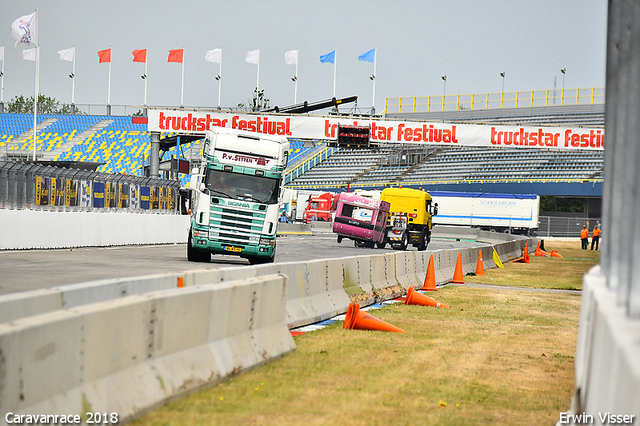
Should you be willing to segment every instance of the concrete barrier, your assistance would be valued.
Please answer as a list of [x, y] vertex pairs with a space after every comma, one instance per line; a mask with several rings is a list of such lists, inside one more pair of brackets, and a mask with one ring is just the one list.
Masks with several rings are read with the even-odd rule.
[[157, 274], [146, 276], [94, 281], [87, 283], [76, 284], [32, 291], [4, 295], [0, 297], [0, 323], [29, 316], [36, 315], [61, 309], [67, 309], [84, 305], [126, 297], [133, 295], [140, 295], [153, 291], [176, 288], [177, 284], [177, 274]]
[[636, 422], [640, 415], [640, 358], [638, 354], [640, 350], [640, 318], [629, 315], [626, 308], [618, 303], [619, 296], [616, 289], [607, 285], [606, 278], [599, 265], [592, 268], [585, 276], [583, 282], [582, 302], [578, 340], [575, 362], [575, 374], [576, 378], [575, 391], [570, 412], [574, 414], [588, 413], [598, 420], [598, 414], [635, 415]]
[[395, 257], [395, 268], [397, 281], [401, 284], [405, 291], [411, 286], [416, 287], [419, 283], [416, 273], [416, 267], [414, 253], [410, 251], [404, 251], [396, 254]]
[[[161, 291], [49, 313], [0, 324], [0, 351], [2, 362], [2, 377], [0, 389], [0, 405], [5, 413], [81, 414], [86, 420], [86, 412], [117, 413], [120, 421], [124, 421], [171, 399], [218, 382], [228, 376], [262, 364], [294, 350], [295, 345], [284, 322], [287, 278], [280, 274], [242, 281]], [[7, 424], [3, 415], [0, 424]]]
[[454, 239], [459, 241], [464, 239], [467, 240], [477, 240], [479, 235], [480, 230], [477, 228], [466, 227], [462, 226], [440, 225], [434, 225], [432, 231], [432, 238], [439, 239]]
[[[397, 251], [369, 256], [361, 256], [336, 260], [310, 272], [306, 263], [288, 263], [264, 265], [251, 267], [243, 266], [221, 269], [208, 269], [176, 273], [98, 281], [29, 292], [0, 296], [0, 323], [62, 309], [176, 287], [178, 278], [183, 278], [185, 286], [207, 285], [277, 273], [282, 273], [290, 278], [288, 293], [288, 324], [293, 327], [325, 319], [335, 311], [334, 306], [343, 306], [346, 295], [363, 306], [382, 300], [398, 297], [411, 285], [422, 286], [430, 257], [433, 253], [437, 285], [441, 285], [450, 281], [453, 277], [458, 252], [463, 253], [463, 273], [475, 272], [479, 248], [459, 250], [440, 250], [432, 252]], [[530, 252], [534, 251], [536, 240], [502, 234], [496, 234], [512, 240], [482, 248], [485, 268], [495, 267], [492, 257], [494, 248], [503, 262], [520, 257], [525, 243], [529, 243]], [[332, 277], [330, 282], [335, 295], [328, 294], [326, 290], [328, 275]], [[313, 302], [325, 298], [324, 302]]]
[[376, 299], [374, 289], [371, 284], [371, 265], [370, 256], [355, 256], [342, 259], [344, 271], [344, 288], [351, 301], [359, 304], [365, 306], [375, 303]]
[[125, 245], [173, 243], [186, 242], [189, 225], [189, 216], [165, 214], [142, 214], [119, 212], [112, 213], [58, 212], [27, 210], [12, 210], [0, 209], [0, 221], [2, 228], [0, 235], [0, 250], [17, 249], [87, 247]]

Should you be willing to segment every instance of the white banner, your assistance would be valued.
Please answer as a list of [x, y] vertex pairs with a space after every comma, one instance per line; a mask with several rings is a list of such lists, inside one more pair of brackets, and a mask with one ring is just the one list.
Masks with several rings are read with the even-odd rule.
[[452, 146], [456, 145], [490, 147], [529, 147], [563, 149], [598, 150], [604, 149], [604, 129], [595, 128], [520, 126], [502, 126], [457, 124], [337, 118], [318, 116], [255, 114], [243, 114], [219, 112], [160, 110], [148, 110], [148, 130], [155, 132], [175, 132], [195, 134], [202, 134], [213, 126], [218, 126], [269, 134], [276, 134], [294, 138], [335, 140], [337, 124], [371, 126], [371, 141]]

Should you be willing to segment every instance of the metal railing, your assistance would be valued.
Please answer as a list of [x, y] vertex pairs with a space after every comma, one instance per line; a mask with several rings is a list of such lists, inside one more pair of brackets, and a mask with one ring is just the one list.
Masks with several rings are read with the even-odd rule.
[[288, 184], [327, 158], [335, 152], [338, 148], [330, 147], [326, 147], [317, 153], [300, 164], [290, 170], [286, 171], [284, 180], [284, 184]]
[[146, 213], [160, 213], [173, 214], [179, 211], [179, 197], [180, 183], [175, 181], [121, 174], [108, 174], [89, 170], [71, 169], [18, 162], [0, 161], [0, 209], [60, 211], [77, 211], [110, 212], [120, 211]]
[[385, 98], [385, 107], [384, 114], [391, 113], [430, 112], [507, 108], [566, 105], [605, 104], [605, 88], [577, 88], [575, 89], [561, 89], [490, 93], [457, 95], [422, 96], [414, 97], [397, 97]]
[[580, 240], [580, 232], [583, 226], [588, 222], [589, 226], [588, 227], [590, 232], [592, 231], [594, 226], [599, 218], [572, 217], [540, 216], [539, 219], [539, 225], [537, 235], [540, 237], [571, 237], [575, 238], [577, 245]]

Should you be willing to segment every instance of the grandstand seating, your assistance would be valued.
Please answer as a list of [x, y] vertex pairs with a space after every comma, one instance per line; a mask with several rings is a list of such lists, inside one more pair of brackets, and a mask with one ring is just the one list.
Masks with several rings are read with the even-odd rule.
[[[38, 156], [56, 151], [61, 152], [53, 157], [53, 161], [66, 161], [104, 163], [96, 170], [101, 172], [139, 175], [150, 149], [149, 138], [146, 124], [133, 124], [130, 116], [49, 115], [38, 115], [37, 124], [51, 122], [45, 127], [37, 131]], [[0, 156], [14, 156], [20, 152], [26, 158], [33, 150], [33, 133], [26, 133], [33, 130], [33, 114], [0, 114]], [[203, 143], [200, 139], [192, 142], [171, 148], [162, 155], [161, 161], [176, 157], [199, 161], [202, 156]], [[299, 139], [291, 139], [289, 165], [294, 165], [301, 159], [309, 155], [315, 149], [303, 147], [303, 141]], [[69, 143], [72, 139], [101, 122], [108, 123], [105, 127], [94, 132], [74, 145]], [[191, 175], [181, 175], [182, 186], [187, 186]], [[22, 134], [26, 134], [22, 140], [18, 140]]]
[[[390, 184], [433, 182], [487, 181], [498, 180], [578, 180], [601, 179], [603, 166], [603, 151], [570, 151], [524, 148], [487, 148], [471, 147], [435, 148], [421, 156], [418, 162], [410, 164], [389, 160], [398, 157], [399, 146], [390, 144], [368, 149], [340, 149], [304, 173], [298, 174], [288, 185], [299, 188], [334, 187], [358, 184], [381, 187]], [[38, 116], [38, 152], [55, 154], [54, 161], [69, 161], [103, 163], [97, 170], [102, 172], [140, 175], [150, 148], [146, 124], [132, 124], [131, 116], [47, 115]], [[25, 157], [33, 148], [32, 137], [33, 116], [28, 114], [0, 114], [0, 157], [21, 151]], [[290, 144], [289, 169], [296, 167], [325, 147], [324, 141], [316, 141], [315, 148], [303, 147], [303, 140], [291, 138]], [[202, 140], [198, 140], [168, 149], [160, 160], [176, 157], [198, 162], [202, 155]], [[536, 123], [543, 124], [546, 118], [555, 124], [559, 116], [551, 114], [547, 118], [535, 117]], [[190, 175], [181, 175], [182, 185], [188, 186]], [[512, 118], [520, 122], [527, 122], [527, 117]], [[106, 127], [93, 131], [100, 122]], [[599, 116], [595, 122], [602, 124], [603, 118]], [[503, 117], [501, 122], [508, 122], [510, 117]], [[481, 121], [492, 121], [486, 115]], [[90, 134], [83, 136], [84, 130], [89, 130]], [[469, 122], [475, 120], [467, 116]], [[73, 140], [77, 135], [81, 140]]]

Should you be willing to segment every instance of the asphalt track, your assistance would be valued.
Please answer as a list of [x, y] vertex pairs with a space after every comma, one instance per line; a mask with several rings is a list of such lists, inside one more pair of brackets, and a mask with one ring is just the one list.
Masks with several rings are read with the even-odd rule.
[[[118, 278], [201, 269], [216, 269], [249, 264], [246, 260], [235, 256], [214, 255], [209, 264], [189, 262], [186, 258], [186, 244], [134, 246], [39, 250], [0, 251], [0, 294], [12, 293], [113, 278]], [[304, 261], [393, 252], [392, 248], [376, 249], [354, 247], [353, 241], [345, 240], [338, 244], [334, 233], [318, 233], [313, 235], [305, 234], [292, 234], [278, 235], [277, 241], [276, 262]], [[472, 241], [438, 240], [434, 239], [429, 245], [427, 251], [443, 249], [478, 247], [487, 244]], [[408, 250], [417, 250], [410, 246]]]

